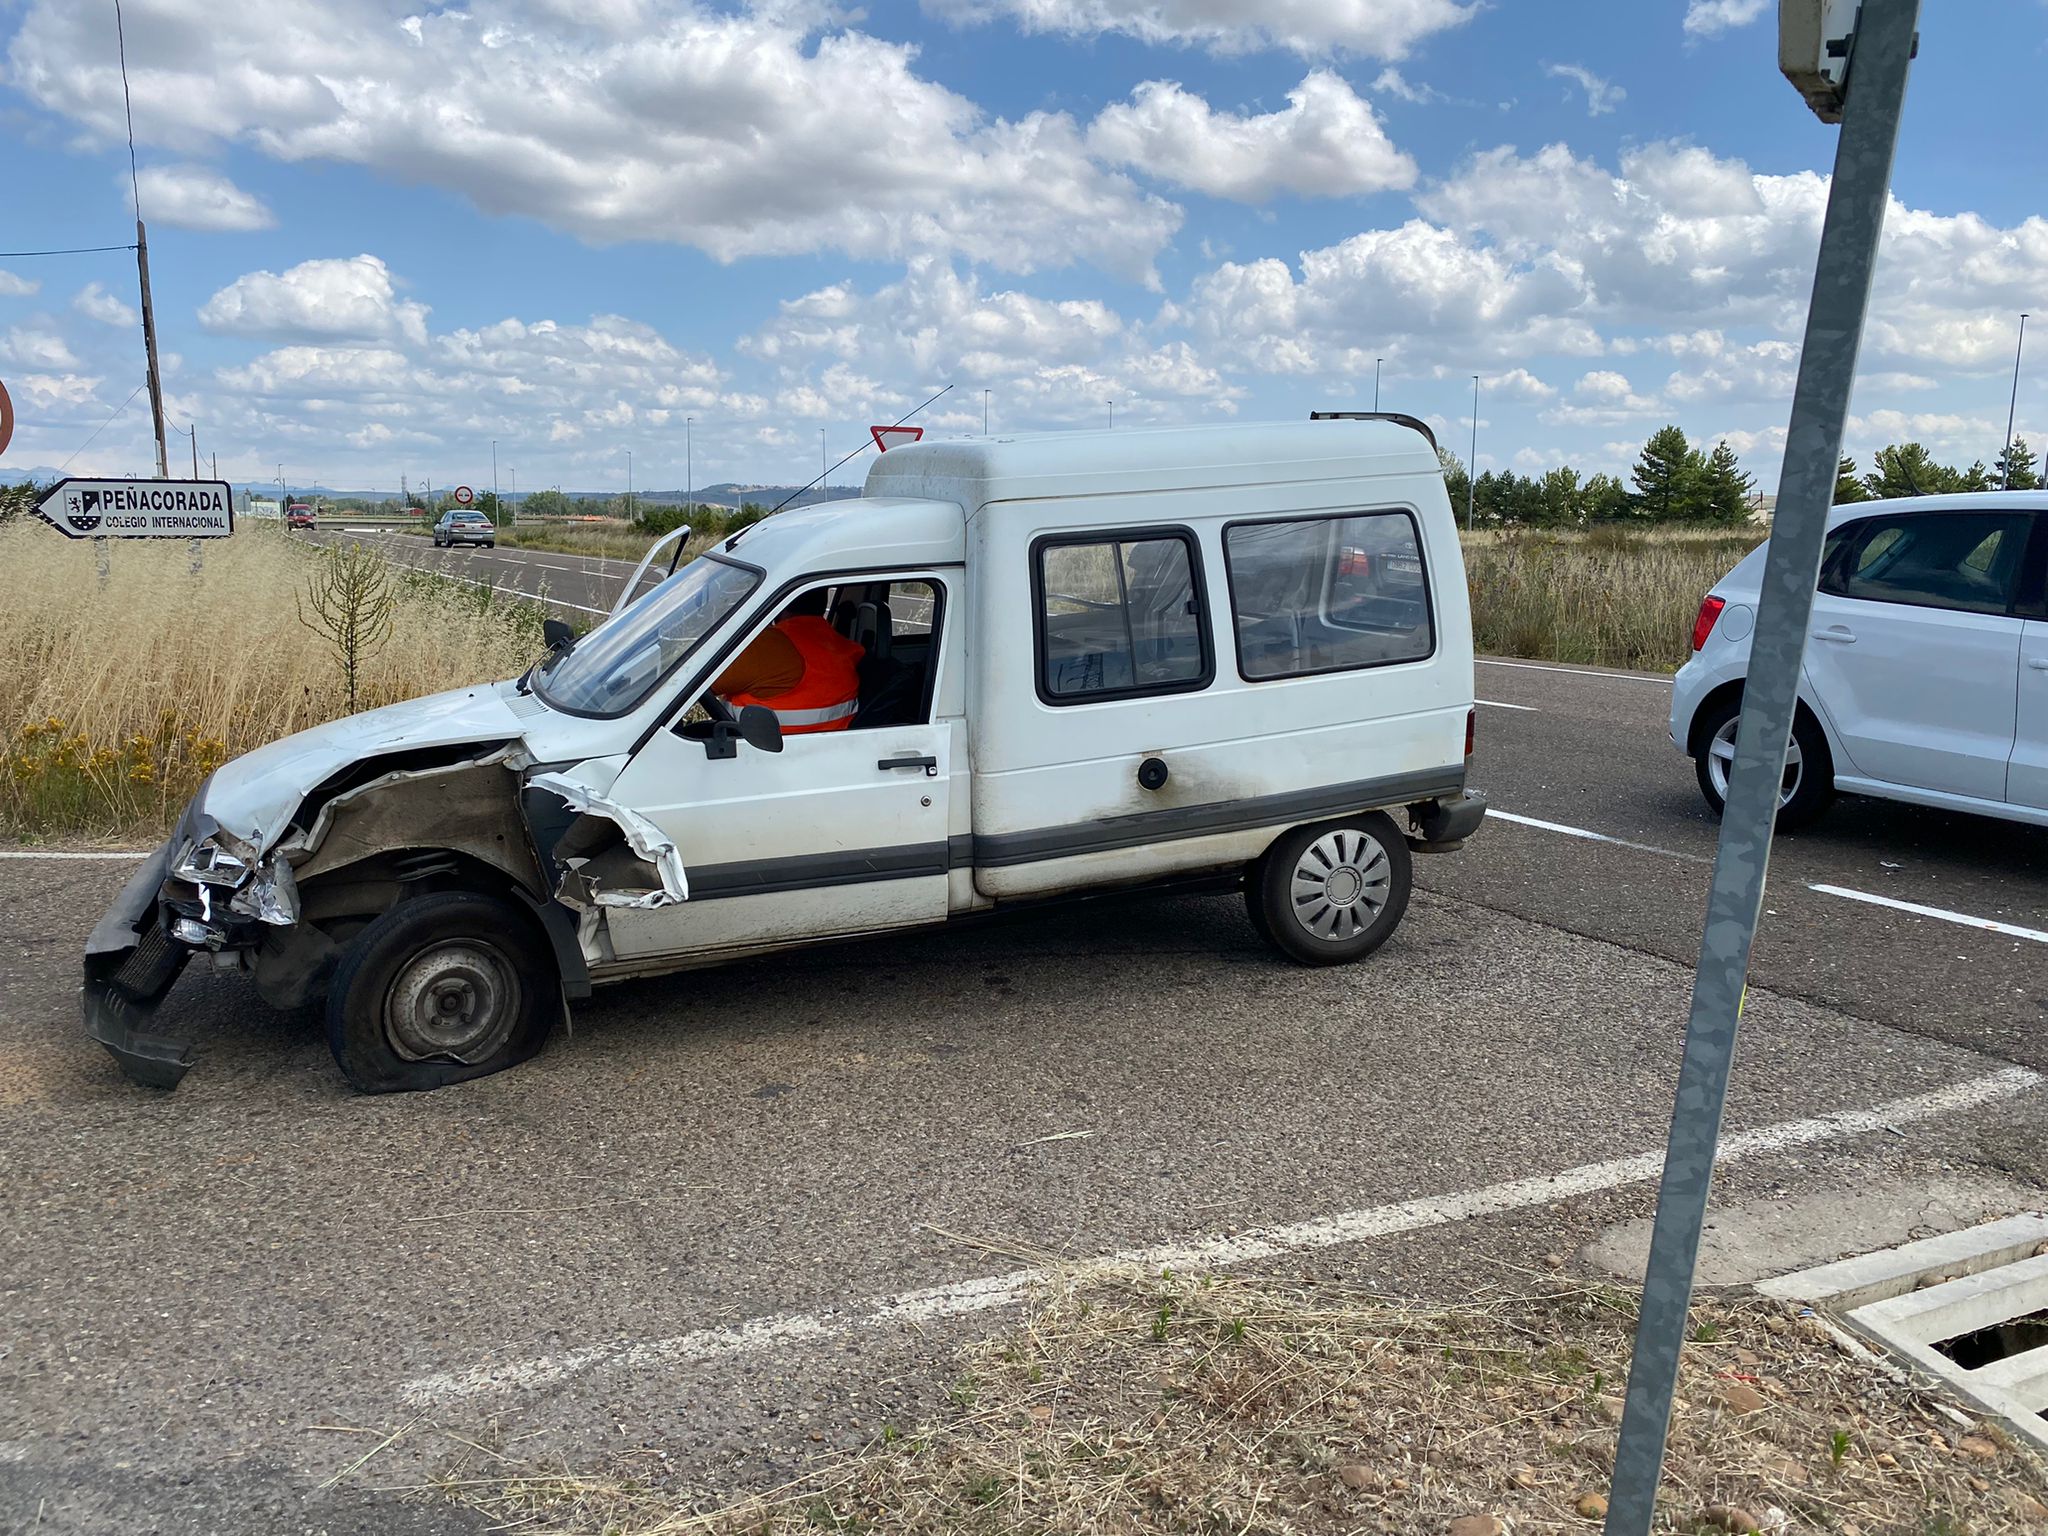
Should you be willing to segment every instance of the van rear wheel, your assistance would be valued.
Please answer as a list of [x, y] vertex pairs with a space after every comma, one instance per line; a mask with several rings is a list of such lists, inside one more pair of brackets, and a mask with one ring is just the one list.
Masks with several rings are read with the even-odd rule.
[[1245, 891], [1254, 927], [1281, 953], [1303, 965], [1331, 965], [1361, 959], [1381, 946], [1400, 923], [1412, 890], [1411, 861], [1407, 843], [1389, 816], [1378, 812], [1291, 830], [1282, 836], [1253, 867]]
[[369, 924], [347, 948], [329, 988], [327, 1019], [330, 1048], [351, 1085], [364, 1092], [418, 1091], [487, 1075], [526, 1060], [540, 1051], [560, 1013], [560, 988], [547, 940], [530, 918], [506, 899], [475, 892], [449, 890], [406, 899]]

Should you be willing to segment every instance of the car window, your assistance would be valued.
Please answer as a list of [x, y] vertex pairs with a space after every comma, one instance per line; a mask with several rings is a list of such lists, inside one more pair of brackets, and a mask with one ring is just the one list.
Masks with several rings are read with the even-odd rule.
[[1839, 597], [1990, 614], [2007, 614], [2013, 601], [2030, 520], [2025, 512], [1904, 512], [1864, 520], [1847, 531], [1848, 551], [1823, 577], [1822, 590]]
[[1130, 536], [1106, 534], [1039, 542], [1033, 575], [1037, 587], [1039, 690], [1046, 702], [1065, 703], [1178, 691], [1205, 686], [1213, 675], [1192, 534], [1177, 531]]
[[1232, 596], [1240, 672], [1249, 682], [1424, 659], [1435, 649], [1426, 575], [1414, 518], [1403, 510], [1330, 517], [1233, 524], [1224, 531], [1225, 562]]
[[759, 570], [706, 554], [689, 563], [587, 634], [566, 654], [557, 654], [537, 670], [533, 683], [542, 700], [555, 707], [586, 715], [617, 716], [635, 708], [736, 609], [761, 580]]

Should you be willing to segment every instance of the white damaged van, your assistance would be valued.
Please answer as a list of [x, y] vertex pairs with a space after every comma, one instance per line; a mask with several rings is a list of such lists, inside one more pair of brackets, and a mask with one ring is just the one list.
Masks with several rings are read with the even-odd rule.
[[[875, 461], [863, 496], [781, 514], [725, 539], [577, 639], [553, 625], [554, 652], [521, 678], [382, 708], [276, 741], [220, 768], [90, 936], [85, 957], [85, 1026], [137, 1081], [170, 1088], [192, 1064], [192, 1045], [151, 1032], [151, 1016], [188, 962], [249, 974], [263, 999], [286, 1009], [324, 998], [331, 1046], [347, 1079], [366, 1092], [427, 1088], [498, 1070], [531, 1056], [592, 986], [831, 940], [936, 925], [1031, 902], [1117, 888], [1242, 887], [1253, 924], [1286, 957], [1313, 965], [1358, 959], [1387, 940], [1410, 897], [1410, 850], [1454, 849], [1479, 826], [1485, 806], [1464, 784], [1475, 710], [1470, 616], [1458, 536], [1428, 428], [1407, 418], [1342, 416], [1297, 423], [987, 438], [896, 447]], [[710, 685], [761, 632], [792, 608], [822, 617], [859, 650], [859, 695], [843, 728], [797, 733], [760, 703], [733, 708]]]

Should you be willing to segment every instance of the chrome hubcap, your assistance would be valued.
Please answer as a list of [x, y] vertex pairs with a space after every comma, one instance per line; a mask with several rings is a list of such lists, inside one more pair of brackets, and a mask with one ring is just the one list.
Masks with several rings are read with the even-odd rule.
[[[1707, 773], [1716, 794], [1725, 803], [1735, 755], [1737, 729], [1740, 719], [1739, 715], [1723, 724], [1708, 744]], [[1795, 736], [1788, 743], [1780, 795], [1780, 808], [1791, 801], [1799, 788], [1803, 775], [1803, 756]]]
[[449, 1059], [468, 1064], [484, 1061], [502, 1047], [520, 1010], [521, 994], [516, 971], [502, 952], [482, 941], [456, 941], [425, 950], [400, 970], [386, 999], [385, 1030], [392, 1049], [405, 1060]]
[[1292, 875], [1290, 890], [1294, 913], [1301, 926], [1314, 937], [1335, 941], [1351, 938], [1366, 930], [1386, 908], [1391, 892], [1391, 862], [1377, 838], [1356, 828], [1339, 828], [1321, 836], [1304, 851]]

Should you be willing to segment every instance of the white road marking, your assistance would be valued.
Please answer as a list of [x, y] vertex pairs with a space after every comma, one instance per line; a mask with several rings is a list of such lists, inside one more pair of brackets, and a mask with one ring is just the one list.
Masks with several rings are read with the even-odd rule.
[[1612, 681], [1629, 681], [1671, 687], [1671, 680], [1667, 678], [1641, 676], [1633, 674], [1495, 659], [1482, 657], [1476, 658], [1477, 664], [1518, 669], [1542, 671], [1597, 678]]
[[147, 857], [152, 850], [82, 851], [4, 850], [0, 850], [0, 860], [46, 861], [51, 860], [90, 861], [134, 861]]
[[583, 612], [602, 615], [608, 614], [610, 610], [574, 603], [561, 598], [523, 591], [459, 575], [443, 569], [427, 565], [413, 565], [412, 568], [434, 575], [442, 579], [464, 583], [510, 597], [516, 597], [552, 606], [567, 607]]
[[1676, 851], [1612, 836], [1583, 828], [1513, 813], [1489, 807], [1487, 820], [1497, 819], [1581, 839], [1614, 845], [1693, 863], [1708, 864], [1713, 861], [1703, 856]]
[[1522, 712], [1541, 712], [1536, 707], [1476, 698], [1475, 702], [1479, 705]]
[[[659, 1369], [890, 1325], [916, 1324], [1017, 1305], [1051, 1272], [1029, 1268], [895, 1294], [842, 1310], [764, 1316], [733, 1327], [712, 1327], [662, 1339], [617, 1341], [413, 1379], [399, 1386], [400, 1397], [417, 1409], [490, 1393], [535, 1390], [596, 1369]], [[1065, 1267], [1083, 1273], [1115, 1268], [1202, 1270], [1405, 1234], [1612, 1189], [1658, 1177], [1665, 1153], [1658, 1149], [1537, 1176], [1246, 1232], [1236, 1237], [1198, 1236], [1185, 1241], [1103, 1255]], [[1717, 1154], [1722, 1163], [1947, 1116], [2024, 1093], [2044, 1082], [2038, 1073], [2016, 1067], [1858, 1110], [1836, 1111], [1725, 1135]]]
[[1949, 922], [1963, 926], [2048, 944], [2048, 932], [1848, 888], [1822, 883], [1809, 883], [1808, 888], [1816, 892]]

